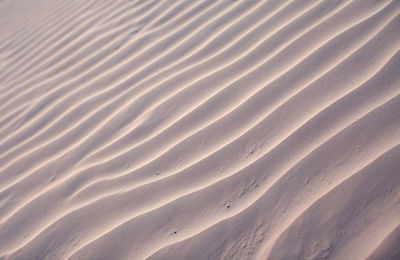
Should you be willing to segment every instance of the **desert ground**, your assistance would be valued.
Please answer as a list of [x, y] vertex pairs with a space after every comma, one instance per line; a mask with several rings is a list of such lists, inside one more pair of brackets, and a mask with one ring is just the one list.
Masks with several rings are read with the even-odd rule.
[[133, 259], [188, 260], [219, 259], [278, 259], [399, 260], [400, 253], [400, 0], [43, 0], [0, 0], [0, 260], [84, 259], [105, 260]]

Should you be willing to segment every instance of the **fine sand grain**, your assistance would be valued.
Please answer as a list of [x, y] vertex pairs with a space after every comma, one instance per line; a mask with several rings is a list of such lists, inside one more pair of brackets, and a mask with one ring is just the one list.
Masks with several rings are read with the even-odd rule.
[[0, 0], [0, 259], [161, 259], [274, 259], [400, 259], [400, 0], [67, 0]]

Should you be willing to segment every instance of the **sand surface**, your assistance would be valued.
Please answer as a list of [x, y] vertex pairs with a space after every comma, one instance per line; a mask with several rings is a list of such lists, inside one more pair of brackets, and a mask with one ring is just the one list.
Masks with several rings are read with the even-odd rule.
[[400, 0], [84, 0], [0, 0], [0, 259], [161, 259], [340, 259], [400, 259]]

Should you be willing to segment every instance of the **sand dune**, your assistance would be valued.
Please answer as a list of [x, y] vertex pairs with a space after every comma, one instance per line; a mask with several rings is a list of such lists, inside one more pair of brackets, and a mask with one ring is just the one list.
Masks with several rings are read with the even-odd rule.
[[400, 0], [179, 0], [104, 0], [72, 1], [51, 0], [2, 0], [0, 8], [0, 259], [400, 259]]

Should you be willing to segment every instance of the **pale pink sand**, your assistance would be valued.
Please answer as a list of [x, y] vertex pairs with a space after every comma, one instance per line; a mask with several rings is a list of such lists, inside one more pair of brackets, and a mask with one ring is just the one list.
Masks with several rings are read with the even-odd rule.
[[400, 259], [400, 0], [67, 0], [0, 0], [0, 259], [278, 259]]

